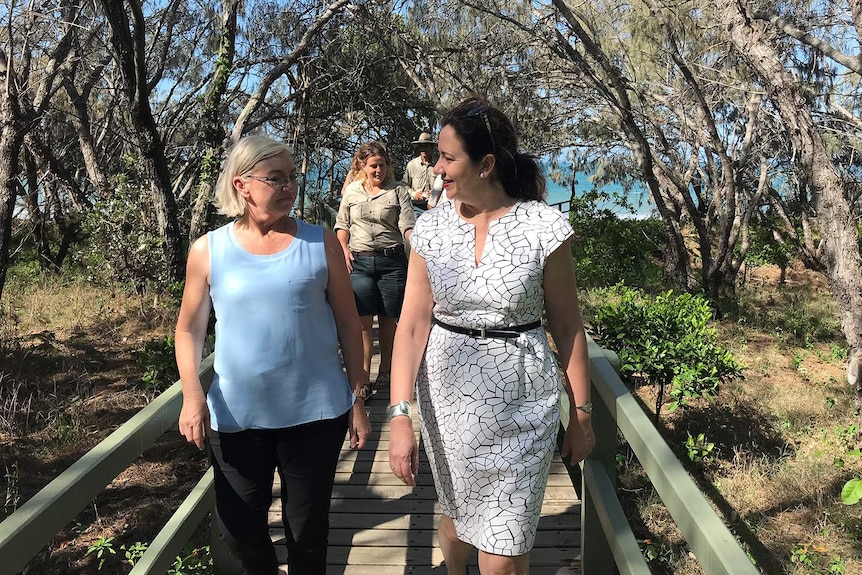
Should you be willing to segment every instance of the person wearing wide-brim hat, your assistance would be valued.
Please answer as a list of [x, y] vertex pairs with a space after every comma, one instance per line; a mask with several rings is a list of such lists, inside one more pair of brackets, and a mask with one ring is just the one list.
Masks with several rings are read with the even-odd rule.
[[406, 166], [403, 181], [410, 188], [414, 209], [418, 214], [427, 209], [428, 200], [435, 176], [433, 172], [435, 151], [437, 142], [433, 135], [427, 132], [422, 132], [417, 139], [410, 143], [418, 149], [419, 155], [411, 160]]

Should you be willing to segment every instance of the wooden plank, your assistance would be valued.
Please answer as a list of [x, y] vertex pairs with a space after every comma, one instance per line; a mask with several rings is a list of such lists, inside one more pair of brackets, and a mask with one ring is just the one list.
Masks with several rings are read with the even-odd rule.
[[[402, 481], [393, 474], [388, 472], [374, 473], [362, 473], [338, 472], [336, 474], [335, 485], [402, 485]], [[572, 483], [571, 477], [566, 473], [553, 473], [549, 475], [548, 486], [571, 487]], [[433, 485], [433, 479], [430, 473], [420, 473], [416, 478], [417, 485]]]
[[[355, 530], [364, 528], [389, 529], [435, 529], [438, 525], [441, 516], [430, 513], [399, 514], [395, 513], [377, 513], [372, 516], [362, 513], [344, 513], [332, 512], [330, 516], [330, 525], [333, 530], [342, 528]], [[580, 516], [578, 512], [553, 515], [541, 515], [537, 531], [547, 531], [564, 530], [574, 532], [579, 532], [581, 527]], [[269, 517], [270, 527], [274, 530], [282, 528], [281, 516], [279, 512], [270, 512]]]
[[[329, 536], [329, 546], [379, 547], [390, 548], [438, 546], [437, 533], [435, 529], [412, 529], [408, 530], [400, 529], [386, 529], [378, 527], [374, 529], [361, 529], [331, 528]], [[541, 540], [537, 539], [534, 549], [541, 549], [550, 548], [554, 549], [569, 548], [575, 546], [572, 536], [572, 532], [563, 530], [548, 530], [542, 532]], [[273, 542], [277, 544], [284, 544], [284, 530], [273, 530], [271, 534]]]
[[[327, 575], [446, 575], [445, 566], [439, 565], [435, 566], [419, 565], [405, 566], [377, 565], [332, 565], [327, 567]], [[541, 566], [531, 566], [530, 575], [580, 575], [580, 571], [575, 567]], [[470, 575], [476, 574], [478, 569], [474, 568]]]
[[[428, 566], [440, 565], [443, 561], [442, 552], [436, 547], [363, 547], [330, 545], [328, 549], [328, 563], [332, 565], [366, 565], [370, 564], [396, 566]], [[575, 547], [534, 549], [530, 554], [531, 571], [533, 566], [576, 566], [579, 558], [579, 551], [576, 546]], [[277, 544], [276, 551], [279, 563], [284, 564], [286, 560], [286, 547]], [[474, 554], [468, 564], [476, 565], [476, 555]]]
[[[429, 500], [436, 501], [437, 497], [432, 485], [411, 487], [403, 485], [334, 485], [332, 499], [377, 499]], [[546, 502], [570, 501], [574, 503], [578, 501], [572, 486], [550, 486], [546, 488], [545, 497]]]
[[[384, 412], [389, 403], [387, 389], [378, 392], [366, 405], [372, 424], [372, 433], [363, 450], [351, 450], [346, 439], [338, 462], [330, 515], [330, 542], [327, 575], [446, 575], [437, 541], [436, 529], [440, 520], [440, 509], [424, 447], [420, 447], [420, 465], [416, 487], [406, 487], [389, 470], [388, 455], [390, 433]], [[554, 457], [542, 509], [535, 546], [531, 554], [531, 574], [536, 575], [575, 575], [579, 573], [581, 515], [580, 504], [568, 471], [557, 453]], [[280, 514], [279, 485], [276, 477], [270, 514], [270, 530], [281, 564], [286, 560], [283, 525]], [[477, 554], [474, 550], [468, 563], [473, 566], [472, 573], [477, 573]], [[372, 367], [372, 380], [376, 377], [377, 359], [375, 355]], [[418, 419], [414, 415], [413, 424], [418, 437]]]

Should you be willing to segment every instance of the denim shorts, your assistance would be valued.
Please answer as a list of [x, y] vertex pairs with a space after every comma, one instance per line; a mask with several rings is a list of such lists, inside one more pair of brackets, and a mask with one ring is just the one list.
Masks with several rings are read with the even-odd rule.
[[407, 256], [402, 249], [396, 254], [388, 256], [380, 255], [354, 255], [353, 268], [350, 277], [356, 301], [357, 309], [360, 316], [369, 316], [376, 315], [394, 318], [399, 318], [403, 302], [407, 271]]

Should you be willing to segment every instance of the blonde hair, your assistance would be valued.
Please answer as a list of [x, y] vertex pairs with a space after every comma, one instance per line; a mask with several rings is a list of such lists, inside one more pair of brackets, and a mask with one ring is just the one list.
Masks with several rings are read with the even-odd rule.
[[355, 154], [351, 163], [351, 174], [353, 174], [353, 181], [357, 181], [364, 182], [367, 177], [363, 169], [364, 165], [371, 157], [378, 156], [382, 156], [386, 162], [387, 170], [386, 179], [392, 178], [391, 168], [391, 164], [385, 144], [378, 141], [371, 141], [361, 145]]
[[246, 201], [236, 191], [232, 181], [235, 176], [247, 174], [258, 162], [285, 152], [290, 153], [290, 149], [286, 144], [261, 135], [251, 135], [242, 138], [231, 148], [223, 163], [222, 169], [217, 182], [214, 197], [214, 203], [220, 214], [231, 217], [240, 217], [246, 212]]

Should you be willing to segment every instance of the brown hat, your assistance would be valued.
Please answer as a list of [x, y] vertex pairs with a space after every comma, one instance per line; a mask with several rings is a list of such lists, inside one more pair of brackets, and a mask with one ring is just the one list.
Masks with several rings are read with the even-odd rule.
[[426, 132], [422, 132], [419, 136], [417, 140], [410, 143], [414, 145], [419, 145], [423, 144], [432, 145], [437, 143], [432, 134]]

